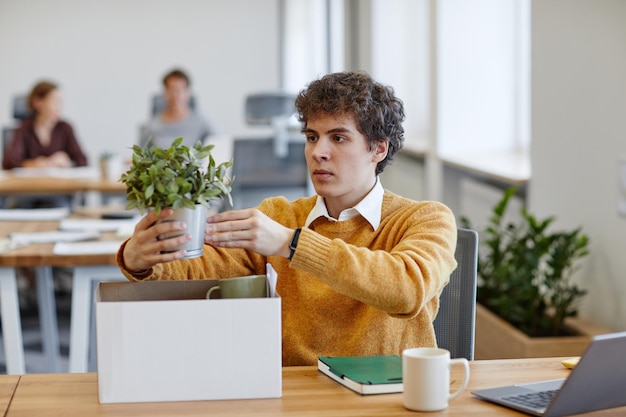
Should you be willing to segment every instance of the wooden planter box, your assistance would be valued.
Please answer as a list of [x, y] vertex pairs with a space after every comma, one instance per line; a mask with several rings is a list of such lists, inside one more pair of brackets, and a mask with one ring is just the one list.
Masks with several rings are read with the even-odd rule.
[[476, 309], [475, 342], [475, 359], [501, 359], [520, 358], [580, 356], [586, 347], [590, 339], [594, 335], [608, 333], [608, 331], [575, 318], [568, 318], [565, 324], [580, 335], [573, 336], [551, 337], [541, 337], [531, 338], [478, 303]]

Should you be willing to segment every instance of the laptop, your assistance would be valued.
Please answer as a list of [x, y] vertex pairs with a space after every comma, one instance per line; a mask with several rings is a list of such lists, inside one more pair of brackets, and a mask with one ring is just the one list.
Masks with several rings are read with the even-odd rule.
[[576, 365], [567, 378], [471, 391], [473, 395], [481, 399], [485, 400], [536, 416], [551, 417], [564, 416], [617, 407], [626, 405], [626, 332], [594, 336]]

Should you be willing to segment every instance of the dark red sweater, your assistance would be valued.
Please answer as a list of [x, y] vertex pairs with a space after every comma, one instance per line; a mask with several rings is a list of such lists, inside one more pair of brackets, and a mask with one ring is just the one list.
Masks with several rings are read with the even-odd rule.
[[49, 156], [59, 151], [65, 151], [76, 166], [87, 166], [87, 159], [80, 147], [77, 139], [70, 124], [64, 121], [59, 121], [52, 130], [50, 144], [44, 147], [40, 142], [34, 130], [34, 122], [29, 119], [23, 121], [20, 126], [15, 132], [12, 139], [4, 152], [2, 165], [4, 169], [10, 169], [22, 166], [25, 160], [34, 159], [40, 156]]

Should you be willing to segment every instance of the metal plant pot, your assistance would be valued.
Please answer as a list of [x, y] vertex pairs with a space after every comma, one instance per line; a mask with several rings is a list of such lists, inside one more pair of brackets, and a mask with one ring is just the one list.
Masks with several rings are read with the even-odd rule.
[[196, 258], [201, 256], [204, 242], [204, 235], [207, 217], [218, 210], [208, 209], [203, 205], [197, 204], [195, 209], [186, 208], [174, 209], [174, 213], [170, 216], [164, 219], [159, 222], [178, 221], [182, 222], [187, 225], [186, 229], [182, 231], [173, 233], [163, 234], [159, 236], [159, 240], [177, 237], [186, 233], [191, 234], [191, 240], [180, 246], [168, 252], [174, 252], [182, 249], [186, 249], [186, 254], [182, 259], [187, 259]]

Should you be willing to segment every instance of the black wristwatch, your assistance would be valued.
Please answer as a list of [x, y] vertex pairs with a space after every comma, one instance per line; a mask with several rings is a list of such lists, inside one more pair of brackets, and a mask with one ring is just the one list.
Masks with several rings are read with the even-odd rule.
[[298, 242], [300, 234], [302, 229], [301, 228], [297, 228], [294, 233], [291, 241], [289, 246], [290, 252], [288, 259], [291, 260], [295, 252]]

